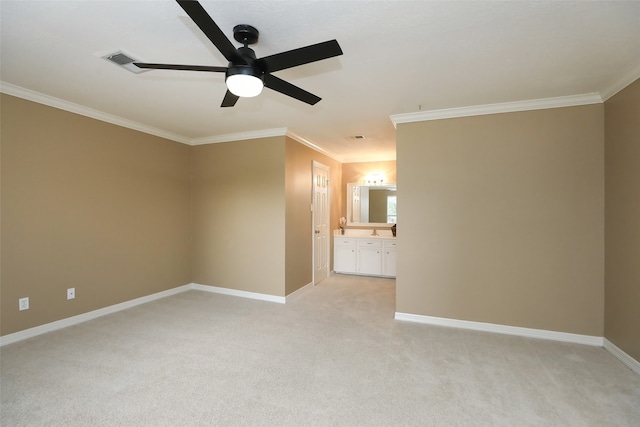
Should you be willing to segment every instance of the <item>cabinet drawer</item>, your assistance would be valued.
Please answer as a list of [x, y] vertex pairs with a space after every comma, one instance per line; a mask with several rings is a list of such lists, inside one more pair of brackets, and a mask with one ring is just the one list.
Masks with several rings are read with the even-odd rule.
[[358, 239], [358, 246], [361, 247], [373, 247], [378, 248], [382, 247], [382, 240], [378, 239]]
[[341, 237], [335, 237], [334, 241], [334, 245], [341, 246], [356, 246], [357, 239], [355, 238]]
[[397, 244], [395, 239], [387, 239], [383, 241], [383, 247], [386, 248], [395, 248]]

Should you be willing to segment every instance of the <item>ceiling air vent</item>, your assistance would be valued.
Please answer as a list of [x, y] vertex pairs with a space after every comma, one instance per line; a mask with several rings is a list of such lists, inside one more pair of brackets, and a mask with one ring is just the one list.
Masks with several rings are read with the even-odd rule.
[[134, 62], [139, 62], [139, 60], [133, 58], [129, 55], [122, 52], [121, 50], [117, 52], [113, 53], [103, 56], [103, 58], [113, 63], [134, 73], [138, 74], [149, 70], [140, 68], [134, 65]]
[[347, 136], [346, 139], [351, 140], [364, 140], [365, 138], [365, 136], [363, 135], [355, 135], [351, 136]]

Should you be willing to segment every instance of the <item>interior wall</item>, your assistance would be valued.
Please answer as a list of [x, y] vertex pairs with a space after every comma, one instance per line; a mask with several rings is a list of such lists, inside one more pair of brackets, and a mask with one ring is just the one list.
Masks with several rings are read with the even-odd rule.
[[400, 124], [397, 133], [398, 190], [399, 232], [396, 311], [415, 314], [597, 336], [603, 336], [604, 303], [604, 106], [593, 105]]
[[[389, 181], [396, 181], [396, 161], [341, 164], [286, 137], [191, 147], [2, 94], [1, 146], [2, 230], [0, 250], [3, 335], [193, 282], [284, 296], [311, 281], [311, 245], [303, 230], [311, 227], [311, 189], [305, 183], [313, 159], [332, 167], [332, 229], [337, 228], [337, 217], [346, 215], [346, 182], [357, 182], [372, 171], [385, 171]], [[401, 236], [397, 311], [595, 335], [603, 335], [638, 361], [640, 357], [640, 343], [635, 326], [640, 323], [640, 272], [633, 257], [640, 249], [640, 236], [633, 232], [640, 213], [638, 152], [640, 84], [637, 80], [601, 107], [589, 106], [475, 117], [399, 125], [398, 156], [401, 166], [402, 226], [419, 232]], [[601, 159], [604, 128], [606, 132], [606, 252], [598, 249], [604, 221], [597, 212], [604, 208]], [[240, 220], [261, 197], [268, 215]], [[247, 259], [259, 259], [254, 273], [235, 281], [231, 277], [246, 269]], [[193, 171], [193, 242], [190, 246], [190, 176]], [[16, 299], [29, 295], [32, 308], [18, 313]], [[277, 247], [283, 248], [285, 269], [279, 273]], [[77, 299], [68, 302], [65, 297], [67, 287], [76, 287]], [[277, 281], [263, 278], [284, 275], [285, 288]], [[595, 280], [605, 272], [606, 291]], [[255, 235], [270, 235], [270, 239], [255, 239]], [[237, 249], [246, 244], [257, 250]]]
[[347, 163], [342, 164], [342, 181], [340, 190], [341, 194], [341, 208], [340, 217], [347, 217], [347, 184], [352, 183], [363, 184], [365, 178], [368, 174], [377, 172], [385, 174], [389, 183], [397, 183], [396, 160], [390, 160], [392, 161], [369, 162]]
[[314, 160], [330, 168], [330, 184], [329, 195], [331, 207], [330, 217], [332, 225], [331, 230], [337, 228], [340, 196], [339, 187], [341, 176], [341, 167], [340, 163], [288, 137], [286, 137], [286, 161], [285, 184], [286, 201], [285, 228], [286, 238], [285, 245], [286, 249], [285, 262], [286, 279], [285, 284], [286, 296], [312, 282], [313, 278], [313, 217], [310, 207], [313, 202], [312, 172]]
[[[0, 139], [1, 147], [1, 323], [0, 334], [5, 335], [183, 285], [190, 282], [189, 146], [42, 105], [0, 93], [2, 120]], [[18, 298], [30, 297], [30, 309], [18, 312]], [[66, 300], [66, 288], [76, 288], [76, 299]]]
[[605, 102], [605, 202], [606, 234], [605, 257], [605, 329], [603, 336], [636, 360], [640, 361], [640, 265], [638, 261], [640, 257], [640, 82], [639, 79]]
[[285, 136], [196, 146], [192, 147], [192, 211], [193, 217], [192, 278], [194, 283], [285, 297]]
[[[287, 137], [279, 137], [191, 147], [2, 94], [2, 242], [0, 254], [5, 267], [2, 271], [2, 335], [33, 327], [192, 282], [280, 296], [293, 292], [312, 281], [311, 202], [311, 175], [313, 159], [331, 167], [331, 229], [337, 228], [341, 205], [341, 164]], [[29, 295], [32, 308], [17, 314], [17, 299]], [[66, 301], [66, 288], [75, 286], [78, 297], [71, 302]]]

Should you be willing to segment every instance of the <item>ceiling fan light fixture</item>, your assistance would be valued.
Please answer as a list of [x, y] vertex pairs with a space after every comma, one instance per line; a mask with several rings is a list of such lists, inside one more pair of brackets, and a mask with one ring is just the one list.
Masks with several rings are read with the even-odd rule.
[[262, 73], [253, 69], [251, 66], [242, 65], [229, 67], [226, 74], [226, 84], [229, 91], [239, 97], [254, 97], [260, 94], [264, 86], [263, 77]]
[[315, 105], [321, 98], [273, 75], [274, 72], [338, 56], [344, 54], [336, 39], [258, 58], [249, 46], [258, 42], [259, 32], [255, 27], [245, 24], [236, 25], [233, 29], [235, 41], [242, 43], [242, 47], [236, 48], [199, 2], [195, 1], [177, 0], [178, 4], [224, 57], [228, 62], [228, 67], [195, 65], [145, 63], [134, 61], [132, 68], [145, 69], [197, 71], [224, 73], [227, 89], [221, 107], [233, 107], [241, 97], [254, 97], [260, 94], [265, 85], [270, 89], [310, 105]]

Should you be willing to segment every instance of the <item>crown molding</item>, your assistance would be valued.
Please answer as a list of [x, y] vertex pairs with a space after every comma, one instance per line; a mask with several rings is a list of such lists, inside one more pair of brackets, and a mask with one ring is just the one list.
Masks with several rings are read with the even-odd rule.
[[102, 121], [164, 138], [189, 145], [202, 145], [207, 144], [260, 138], [278, 136], [285, 136], [287, 133], [287, 128], [279, 128], [229, 134], [199, 138], [189, 138], [185, 136], [172, 133], [117, 116], [109, 114], [57, 98], [4, 82], [0, 82], [0, 92], [45, 105]]
[[374, 155], [359, 155], [351, 157], [343, 157], [342, 163], [354, 163], [373, 162], [396, 161], [397, 159], [395, 155], [380, 156]]
[[336, 154], [330, 151], [324, 149], [312, 142], [312, 141], [302, 137], [288, 130], [285, 135], [302, 144], [307, 146], [312, 149], [333, 159], [341, 163], [344, 162], [342, 158]]
[[268, 129], [253, 131], [242, 132], [226, 134], [214, 136], [191, 139], [191, 145], [202, 145], [237, 141], [279, 136], [285, 136], [287, 132], [287, 128], [275, 128], [271, 129]]
[[425, 111], [411, 113], [390, 115], [390, 118], [396, 128], [399, 123], [406, 123], [464, 117], [504, 113], [535, 110], [595, 104], [603, 102], [602, 97], [597, 93], [586, 94], [560, 97], [539, 99], [491, 104]]
[[165, 131], [117, 116], [109, 114], [83, 106], [8, 83], [0, 81], [0, 92], [34, 102], [109, 123], [171, 140], [192, 146], [254, 139], [278, 136], [287, 136], [337, 161], [342, 162], [341, 158], [336, 154], [322, 148], [309, 140], [289, 131], [286, 127], [234, 133], [198, 138], [190, 138]]
[[310, 140], [300, 136], [288, 130], [288, 128], [272, 128], [274, 129], [269, 129], [254, 131], [234, 133], [215, 136], [192, 139], [191, 141], [191, 145], [202, 145], [229, 142], [279, 136], [287, 136], [306, 146], [337, 161], [342, 162], [342, 159], [336, 154], [322, 148], [314, 143]]
[[144, 125], [140, 123], [83, 106], [67, 101], [37, 92], [4, 82], [0, 81], [0, 92], [41, 104], [98, 120], [138, 131], [178, 142], [189, 145], [191, 140], [181, 135], [172, 133], [150, 126]]
[[606, 89], [600, 92], [603, 101], [606, 101], [615, 95], [623, 89], [637, 80], [640, 79], [640, 64], [614, 82]]

